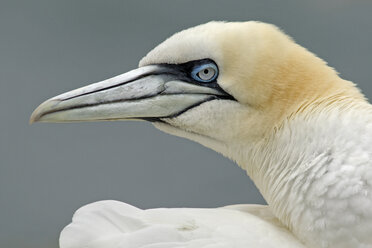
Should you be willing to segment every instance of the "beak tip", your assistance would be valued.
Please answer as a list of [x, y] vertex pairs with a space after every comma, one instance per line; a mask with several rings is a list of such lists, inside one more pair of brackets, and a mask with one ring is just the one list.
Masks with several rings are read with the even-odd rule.
[[29, 122], [29, 124], [32, 124], [36, 122], [40, 122], [45, 115], [49, 112], [51, 108], [57, 101], [53, 99], [49, 99], [40, 104], [33, 112], [30, 117]]
[[34, 110], [30, 117], [29, 122], [30, 125], [34, 123], [39, 121], [41, 116], [40, 113], [41, 112], [37, 110], [40, 108], [38, 108]]

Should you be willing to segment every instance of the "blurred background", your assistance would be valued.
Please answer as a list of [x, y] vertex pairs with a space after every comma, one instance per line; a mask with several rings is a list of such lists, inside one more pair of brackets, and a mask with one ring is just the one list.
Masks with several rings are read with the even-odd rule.
[[338, 70], [343, 78], [355, 81], [368, 97], [372, 96], [371, 68], [372, 48], [372, 0], [315, 0], [311, 1], [285, 0], [229, 0], [168, 0], [146, 1], [55, 0], [9, 1], [0, 0], [0, 248], [57, 248], [59, 231], [69, 223], [75, 210], [86, 203], [106, 199], [114, 199], [126, 202], [142, 208], [165, 207], [213, 207], [241, 203], [265, 203], [259, 193], [243, 171], [235, 164], [215, 152], [189, 141], [162, 133], [146, 122], [120, 122], [65, 124], [28, 124], [28, 119], [34, 108], [46, 99], [69, 90], [116, 75], [137, 67], [139, 59], [159, 43], [176, 31], [212, 20], [244, 21], [257, 20], [276, 24], [301, 44], [321, 57]]

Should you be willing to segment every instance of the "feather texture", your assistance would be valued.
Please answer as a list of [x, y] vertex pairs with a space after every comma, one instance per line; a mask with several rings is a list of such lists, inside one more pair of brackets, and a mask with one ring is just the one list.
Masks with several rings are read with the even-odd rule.
[[118, 201], [100, 201], [83, 207], [76, 212], [73, 218], [73, 222], [62, 231], [60, 239], [60, 248], [168, 248], [172, 247], [183, 248], [230, 248], [234, 247], [299, 248], [305, 247], [270, 213], [268, 206], [254, 205], [239, 205], [213, 209], [192, 209], [188, 208], [164, 209], [166, 208], [142, 210]]

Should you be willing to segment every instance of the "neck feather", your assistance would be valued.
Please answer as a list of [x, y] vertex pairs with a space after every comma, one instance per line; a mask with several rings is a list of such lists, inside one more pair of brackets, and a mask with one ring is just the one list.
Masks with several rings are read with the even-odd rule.
[[[255, 144], [237, 144], [229, 147], [226, 155], [239, 163], [241, 167], [246, 170], [257, 186], [272, 209], [273, 213], [304, 242], [311, 247], [361, 247], [360, 244], [372, 244], [372, 239], [368, 230], [372, 230], [372, 151], [372, 113], [370, 105], [366, 104], [355, 106], [351, 104], [344, 108], [330, 106], [310, 115], [302, 113], [283, 124], [281, 128], [267, 138]], [[359, 230], [365, 227], [364, 232]]]

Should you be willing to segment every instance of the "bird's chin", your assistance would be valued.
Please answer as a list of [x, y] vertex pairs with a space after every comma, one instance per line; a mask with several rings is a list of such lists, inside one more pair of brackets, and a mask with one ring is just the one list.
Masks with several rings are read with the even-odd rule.
[[225, 143], [221, 141], [211, 137], [191, 131], [192, 130], [186, 130], [177, 126], [175, 126], [173, 122], [171, 125], [168, 121], [170, 119], [162, 119], [159, 121], [152, 122], [152, 123], [156, 128], [166, 133], [191, 140], [216, 151], [220, 151], [224, 150], [222, 149], [225, 145]]

